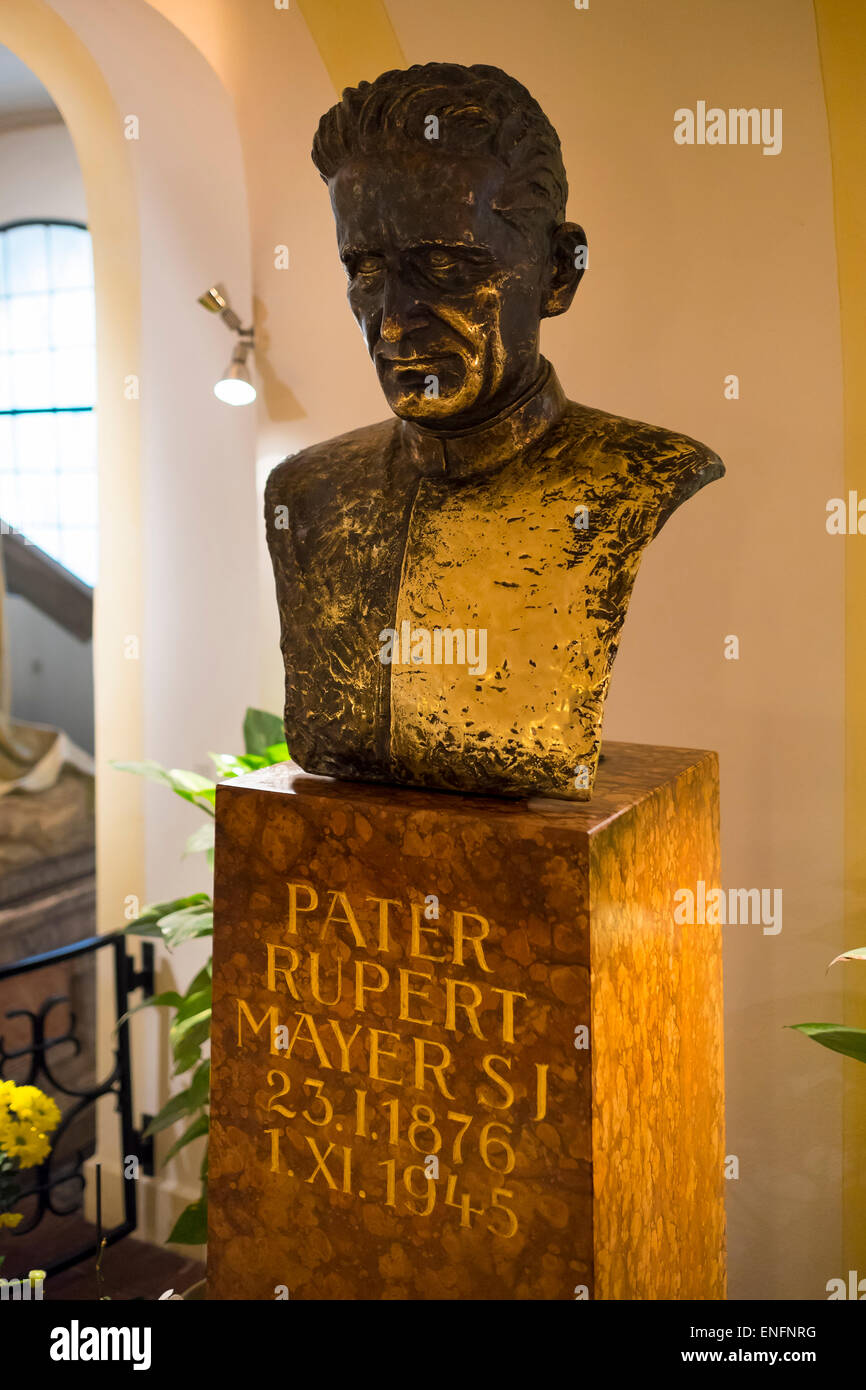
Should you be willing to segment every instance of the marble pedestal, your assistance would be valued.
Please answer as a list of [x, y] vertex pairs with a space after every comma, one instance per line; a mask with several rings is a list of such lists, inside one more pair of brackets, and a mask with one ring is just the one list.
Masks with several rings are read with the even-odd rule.
[[210, 1299], [719, 1299], [725, 1296], [721, 940], [718, 926], [675, 924], [674, 893], [719, 884], [717, 759], [710, 752], [607, 743], [593, 798], [588, 803], [517, 802], [383, 788], [309, 777], [289, 763], [222, 784], [218, 789], [208, 1270]]

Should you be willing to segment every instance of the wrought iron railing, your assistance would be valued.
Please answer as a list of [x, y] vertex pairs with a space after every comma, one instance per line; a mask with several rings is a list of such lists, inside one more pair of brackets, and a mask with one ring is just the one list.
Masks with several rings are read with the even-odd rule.
[[[121, 932], [92, 937], [25, 959], [0, 966], [0, 982], [106, 949], [113, 951], [116, 1032], [113, 1067], [105, 1079], [88, 1088], [71, 1087], [56, 1074], [55, 1057], [59, 1047], [72, 1043], [72, 1051], [65, 1054], [64, 1061], [80, 1053], [82, 1043], [76, 1032], [77, 1020], [68, 995], [50, 994], [37, 1009], [8, 1009], [4, 1019], [29, 1019], [30, 1038], [23, 1046], [7, 1051], [4, 1036], [0, 1033], [0, 1078], [6, 1079], [8, 1063], [17, 1063], [15, 1081], [36, 1086], [47, 1082], [62, 1110], [61, 1122], [52, 1139], [52, 1152], [41, 1166], [33, 1170], [32, 1183], [21, 1192], [20, 1200], [35, 1198], [32, 1214], [10, 1232], [14, 1239], [30, 1234], [48, 1213], [66, 1217], [82, 1210], [85, 1185], [84, 1165], [93, 1154], [93, 1145], [76, 1146], [69, 1153], [60, 1142], [81, 1115], [105, 1096], [115, 1095], [123, 1159], [134, 1155], [141, 1173], [153, 1175], [153, 1142], [134, 1124], [129, 1027], [128, 1021], [120, 1022], [129, 1010], [129, 996], [140, 988], [146, 997], [154, 992], [154, 953], [152, 943], [142, 943], [142, 962], [139, 968], [127, 949], [130, 940]], [[126, 1179], [123, 1183], [123, 1220], [100, 1235], [108, 1246], [137, 1229], [137, 1182]], [[47, 1275], [56, 1274], [98, 1254], [99, 1238], [44, 1265]], [[69, 1005], [69, 1026], [52, 1036], [48, 1016], [61, 1004]], [[71, 1201], [61, 1204], [55, 1200], [56, 1189], [72, 1187]], [[62, 1102], [65, 1097], [71, 1102], [65, 1109]]]

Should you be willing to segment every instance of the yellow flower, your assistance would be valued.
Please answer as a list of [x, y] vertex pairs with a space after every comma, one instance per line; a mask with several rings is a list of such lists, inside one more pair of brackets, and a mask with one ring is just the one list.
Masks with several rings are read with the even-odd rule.
[[8, 1080], [0, 1080], [0, 1107], [5, 1107], [11, 1098], [12, 1094], [16, 1088], [14, 1081]]
[[46, 1136], [29, 1123], [10, 1117], [0, 1117], [0, 1145], [9, 1157], [18, 1159], [20, 1168], [36, 1166], [43, 1162], [50, 1151], [50, 1143]]
[[5, 1226], [12, 1227], [17, 1226], [23, 1218], [23, 1213], [9, 1212], [4, 1213], [0, 1213], [0, 1228]]
[[12, 1137], [17, 1130], [17, 1122], [8, 1110], [2, 1109], [0, 1112], [0, 1150], [10, 1154], [11, 1151]]
[[35, 1086], [23, 1085], [16, 1087], [8, 1100], [9, 1107], [20, 1119], [28, 1121], [40, 1130], [49, 1132], [56, 1128], [60, 1120], [60, 1112], [55, 1102]]

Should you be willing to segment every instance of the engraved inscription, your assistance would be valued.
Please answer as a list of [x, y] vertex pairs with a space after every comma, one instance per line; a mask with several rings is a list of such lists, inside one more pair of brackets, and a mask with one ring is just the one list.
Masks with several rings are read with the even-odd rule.
[[[358, 901], [345, 891], [292, 880], [287, 885], [283, 939], [259, 942], [251, 964], [271, 1002], [264, 1008], [236, 995], [236, 1047], [261, 1053], [260, 1080], [255, 1099], [261, 1128], [261, 1161], [269, 1173], [289, 1182], [380, 1206], [423, 1221], [437, 1213], [466, 1230], [477, 1220], [495, 1237], [510, 1241], [521, 1229], [514, 1188], [526, 1168], [520, 1142], [528, 1126], [543, 1124], [549, 1112], [549, 1065], [521, 1057], [521, 1018], [529, 993], [498, 984], [486, 947], [492, 923], [479, 911], [443, 906], [436, 920], [430, 920], [427, 898], [406, 902], [368, 895]], [[513, 1110], [517, 1096], [524, 1102], [524, 1121], [515, 1128]]]

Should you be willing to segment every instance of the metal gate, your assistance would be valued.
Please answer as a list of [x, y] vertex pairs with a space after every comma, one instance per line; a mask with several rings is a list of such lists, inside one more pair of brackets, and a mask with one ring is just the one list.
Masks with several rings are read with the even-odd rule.
[[[114, 1095], [120, 1128], [121, 1155], [136, 1157], [141, 1173], [153, 1174], [153, 1143], [134, 1125], [129, 1024], [125, 1020], [116, 1028], [113, 1066], [104, 1080], [87, 1089], [72, 1088], [60, 1080], [55, 1072], [57, 1048], [71, 1044], [64, 1061], [80, 1052], [81, 1044], [69, 994], [48, 995], [38, 1009], [10, 1009], [0, 1021], [0, 1080], [9, 1076], [9, 1063], [16, 1063], [14, 1079], [20, 1084], [49, 1085], [63, 1115], [44, 1164], [32, 1170], [32, 1179], [21, 1193], [20, 1200], [36, 1198], [32, 1215], [8, 1232], [14, 1240], [32, 1233], [49, 1212], [56, 1216], [70, 1216], [82, 1211], [85, 1185], [84, 1165], [93, 1155], [95, 1144], [83, 1144], [63, 1153], [60, 1141], [79, 1117], [104, 1096]], [[91, 937], [51, 951], [0, 966], [1, 982], [106, 949], [112, 951], [116, 1024], [130, 1009], [130, 995], [141, 989], [144, 998], [154, 993], [154, 950], [151, 943], [142, 943], [142, 963], [139, 969], [127, 949], [130, 939], [120, 932]], [[137, 1229], [137, 1182], [123, 1181], [123, 1220], [104, 1232], [97, 1228], [97, 1239], [45, 1265], [46, 1275], [56, 1274], [96, 1255], [101, 1241], [111, 1245]], [[30, 1036], [23, 1046], [7, 1051], [2, 1030], [5, 1020], [28, 1019]], [[52, 1034], [50, 1016], [60, 1004], [69, 1006], [69, 1024], [65, 1030]], [[57, 1205], [55, 1198], [56, 1189], [73, 1188], [73, 1200]], [[142, 1129], [150, 1118], [144, 1115]]]

